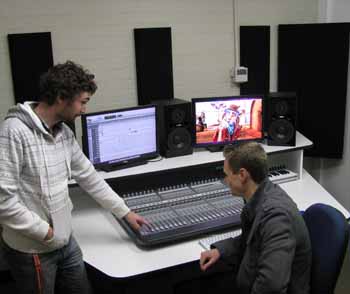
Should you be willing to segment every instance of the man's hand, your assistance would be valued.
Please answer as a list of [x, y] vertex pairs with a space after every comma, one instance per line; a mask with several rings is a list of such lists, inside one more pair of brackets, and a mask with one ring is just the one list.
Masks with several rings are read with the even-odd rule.
[[149, 223], [141, 216], [131, 211], [125, 216], [125, 218], [132, 228], [136, 230], [139, 230], [142, 225], [149, 225]]
[[215, 263], [216, 263], [220, 256], [218, 249], [214, 249], [206, 251], [205, 251], [201, 253], [200, 260], [200, 267], [202, 271], [205, 271], [211, 266]]
[[44, 239], [44, 241], [48, 241], [52, 239], [53, 237], [53, 230], [51, 226], [50, 226], [48, 230], [48, 232]]

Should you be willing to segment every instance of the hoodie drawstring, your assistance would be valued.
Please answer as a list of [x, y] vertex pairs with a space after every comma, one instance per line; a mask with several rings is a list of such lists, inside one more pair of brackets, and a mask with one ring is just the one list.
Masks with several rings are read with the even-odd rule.
[[48, 168], [46, 152], [45, 153], [44, 142], [43, 135], [44, 134], [40, 133], [41, 147], [44, 161], [44, 165], [46, 170], [47, 176], [47, 182], [49, 198], [51, 199], [52, 197], [50, 189], [50, 177]]
[[[45, 152], [43, 135], [41, 132], [38, 136], [38, 133], [35, 129], [34, 131], [34, 135], [37, 146], [41, 149], [42, 157], [43, 160], [42, 161], [45, 168], [46, 169], [47, 179], [48, 194], [50, 199], [52, 198], [50, 188], [50, 177], [48, 169], [46, 152]], [[42, 177], [43, 177], [42, 170], [42, 166], [40, 166], [39, 177], [40, 185], [43, 196], [45, 193]], [[40, 137], [40, 142], [39, 144], [38, 137]]]
[[70, 164], [69, 164], [67, 156], [67, 152], [63, 137], [62, 135], [61, 138], [61, 139], [64, 151], [65, 161], [68, 172], [68, 180], [71, 180], [72, 176]]
[[[39, 171], [39, 178], [41, 191], [42, 197], [44, 194], [44, 190], [42, 176], [43, 176], [42, 173], [42, 166], [40, 166]], [[38, 149], [40, 148], [41, 150], [41, 154], [42, 152], [42, 148], [41, 144], [39, 144], [38, 138], [38, 134], [36, 130], [34, 130], [34, 136], [36, 145]], [[45, 164], [43, 158], [42, 162]]]

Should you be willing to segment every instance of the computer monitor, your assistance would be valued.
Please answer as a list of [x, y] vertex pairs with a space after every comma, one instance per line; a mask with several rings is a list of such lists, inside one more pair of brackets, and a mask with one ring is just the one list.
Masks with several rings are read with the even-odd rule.
[[147, 106], [139, 106], [135, 107], [84, 114], [82, 116], [82, 138], [84, 152], [97, 169], [108, 171], [140, 164], [147, 163], [147, 160], [158, 156], [157, 132], [156, 123], [156, 105], [149, 105]]
[[263, 128], [263, 96], [259, 95], [245, 96], [218, 97], [192, 98], [192, 116], [194, 125], [193, 132], [193, 137], [194, 147], [206, 147], [210, 150], [220, 149], [214, 147], [220, 147], [227, 144], [232, 144], [239, 141], [260, 140], [264, 139]]

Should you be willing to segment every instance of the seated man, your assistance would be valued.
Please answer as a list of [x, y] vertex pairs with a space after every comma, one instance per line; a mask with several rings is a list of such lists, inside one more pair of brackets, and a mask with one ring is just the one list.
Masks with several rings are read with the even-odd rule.
[[219, 259], [233, 265], [236, 287], [239, 293], [290, 293], [302, 294], [310, 292], [311, 247], [308, 232], [303, 220], [295, 204], [283, 189], [269, 181], [267, 174], [268, 170], [266, 153], [261, 145], [255, 142], [250, 142], [231, 146], [227, 146], [224, 150], [224, 171], [226, 175], [225, 179], [233, 194], [243, 197], [246, 203], [241, 214], [242, 234], [238, 237], [220, 241], [212, 245], [212, 250], [206, 251], [201, 254], [200, 263], [201, 270], [205, 271], [219, 260]]

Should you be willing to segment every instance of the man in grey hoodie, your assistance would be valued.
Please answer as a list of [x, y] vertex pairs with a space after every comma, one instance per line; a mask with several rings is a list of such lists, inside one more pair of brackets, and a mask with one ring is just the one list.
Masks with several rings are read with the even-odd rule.
[[81, 251], [72, 234], [71, 211], [73, 207], [68, 193], [68, 180], [73, 179], [102, 206], [120, 218], [125, 218], [133, 228], [137, 230], [146, 223], [145, 219], [129, 210], [122, 199], [103, 180], [82, 152], [72, 132], [64, 122], [72, 122], [86, 110], [86, 105], [97, 89], [93, 75], [75, 63], [69, 61], [55, 66], [42, 76], [40, 82], [40, 101], [19, 104], [10, 109], [4, 121], [0, 126], [0, 223], [3, 227], [2, 237], [3, 252], [18, 287], [18, 293], [80, 293], [88, 293], [89, 289]]

